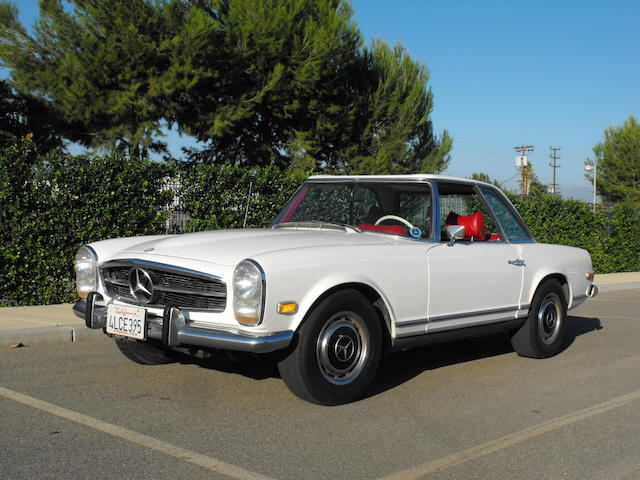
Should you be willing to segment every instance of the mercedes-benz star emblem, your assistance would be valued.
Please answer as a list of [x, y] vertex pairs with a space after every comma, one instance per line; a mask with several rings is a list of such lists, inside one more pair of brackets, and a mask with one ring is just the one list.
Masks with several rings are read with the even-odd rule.
[[345, 335], [340, 335], [338, 339], [335, 344], [335, 354], [338, 360], [342, 362], [346, 362], [353, 356], [355, 348], [353, 340], [349, 336]]
[[134, 298], [141, 304], [146, 304], [150, 302], [154, 293], [154, 289], [153, 282], [149, 273], [141, 268], [132, 268], [129, 275], [130, 291]]

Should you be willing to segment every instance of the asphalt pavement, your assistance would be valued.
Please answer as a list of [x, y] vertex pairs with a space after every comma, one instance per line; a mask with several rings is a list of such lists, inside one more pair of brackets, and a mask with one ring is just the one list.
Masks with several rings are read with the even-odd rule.
[[223, 357], [204, 362], [184, 361], [162, 366], [139, 366], [128, 361], [108, 338], [0, 350], [0, 479], [62, 478], [67, 479], [101, 478], [374, 479], [581, 479], [639, 480], [640, 470], [640, 287], [608, 290], [569, 313], [569, 346], [558, 356], [541, 361], [516, 356], [505, 337], [500, 335], [386, 355], [377, 380], [364, 400], [337, 407], [313, 406], [294, 397], [280, 379], [272, 361], [248, 358], [235, 364]]

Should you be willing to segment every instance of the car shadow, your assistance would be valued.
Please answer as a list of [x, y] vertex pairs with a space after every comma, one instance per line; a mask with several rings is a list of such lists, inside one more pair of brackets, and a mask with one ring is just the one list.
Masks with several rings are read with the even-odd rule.
[[[472, 338], [416, 348], [405, 352], [388, 353], [383, 359], [377, 376], [364, 398], [377, 395], [407, 382], [426, 371], [485, 358], [508, 354], [514, 352], [507, 332], [484, 335]], [[603, 329], [599, 318], [567, 316], [567, 337], [562, 351], [568, 348], [575, 340], [579, 336]]]
[[[513, 353], [508, 334], [504, 332], [456, 341], [415, 348], [404, 352], [395, 352], [384, 355], [376, 378], [364, 398], [374, 396], [401, 385], [426, 371], [485, 358]], [[193, 364], [200, 367], [243, 376], [257, 380], [281, 378], [277, 368], [277, 355], [265, 355], [259, 356], [241, 355], [234, 359], [222, 352], [206, 359], [199, 359], [191, 357], [182, 357], [180, 361], [184, 364]], [[567, 321], [567, 337], [564, 349], [568, 348], [578, 336], [603, 329], [599, 318], [568, 316]]]

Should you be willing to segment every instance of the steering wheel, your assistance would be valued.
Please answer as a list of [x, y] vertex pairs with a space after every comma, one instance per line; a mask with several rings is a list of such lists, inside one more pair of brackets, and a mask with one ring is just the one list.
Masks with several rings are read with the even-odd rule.
[[410, 231], [416, 228], [415, 226], [410, 223], [410, 222], [403, 218], [395, 215], [385, 215], [375, 220], [375, 225], [379, 225], [382, 221], [389, 220], [394, 220], [398, 221], [402, 223], [408, 227]]

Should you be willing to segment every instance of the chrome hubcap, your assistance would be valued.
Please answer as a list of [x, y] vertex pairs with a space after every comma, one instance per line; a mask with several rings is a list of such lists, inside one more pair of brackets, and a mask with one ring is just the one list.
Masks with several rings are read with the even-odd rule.
[[323, 327], [318, 337], [316, 348], [316, 358], [323, 377], [332, 384], [343, 385], [352, 382], [361, 372], [369, 350], [369, 337], [362, 318], [353, 312], [341, 312], [330, 317]]
[[562, 311], [560, 299], [555, 293], [550, 293], [544, 297], [537, 315], [538, 323], [538, 331], [541, 339], [544, 344], [549, 345], [555, 341], [559, 333], [562, 320]]

